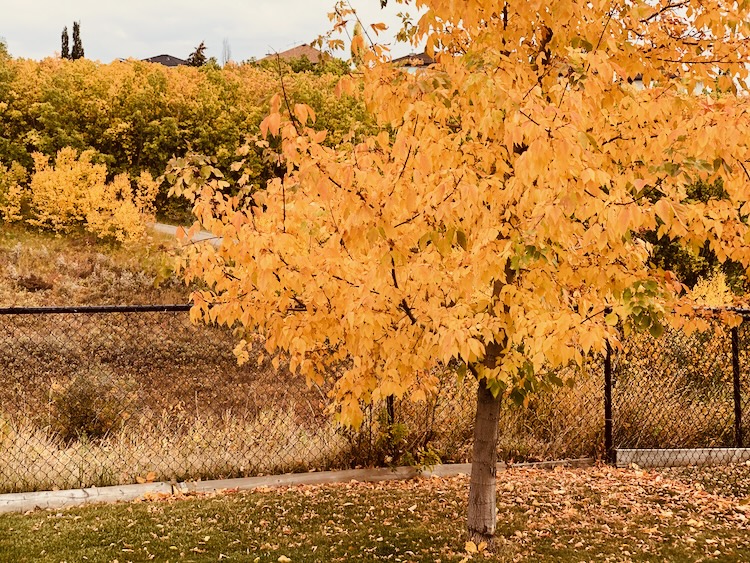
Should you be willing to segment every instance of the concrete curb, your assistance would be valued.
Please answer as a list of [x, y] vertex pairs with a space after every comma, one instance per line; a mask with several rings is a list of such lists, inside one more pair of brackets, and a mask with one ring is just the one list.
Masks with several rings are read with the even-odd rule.
[[[259, 488], [342, 483], [354, 481], [373, 482], [409, 479], [419, 477], [451, 477], [470, 474], [472, 464], [444, 464], [421, 472], [415, 467], [381, 468], [315, 472], [256, 477], [175, 483], [161, 482], [55, 491], [0, 494], [0, 513], [25, 512], [37, 509], [55, 509], [89, 504], [136, 500], [150, 494], [167, 494], [197, 492], [212, 492], [230, 489], [237, 490], [250, 490]], [[512, 464], [498, 463], [498, 471], [520, 468], [547, 469], [558, 467], [591, 467], [594, 463], [593, 457], [549, 462]]]
[[712, 465], [747, 462], [750, 458], [750, 448], [685, 448], [681, 449], [616, 449], [616, 466], [620, 468], [634, 464], [644, 468], [671, 467], [682, 467], [694, 465]]
[[0, 514], [12, 512], [24, 512], [36, 509], [47, 509], [68, 507], [100, 502], [110, 502], [134, 500], [150, 493], [164, 493], [169, 494], [173, 493], [172, 484], [160, 482], [152, 483], [78, 489], [59, 491], [44, 491], [24, 493], [12, 493], [0, 495]]

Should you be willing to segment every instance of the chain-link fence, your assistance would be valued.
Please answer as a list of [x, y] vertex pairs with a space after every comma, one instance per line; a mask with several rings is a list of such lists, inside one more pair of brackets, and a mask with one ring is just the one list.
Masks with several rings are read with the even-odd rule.
[[[191, 325], [187, 306], [152, 306], [66, 309], [0, 309], [0, 493], [110, 485], [156, 480], [203, 479], [407, 463], [458, 462], [470, 461], [476, 388], [445, 372], [437, 395], [420, 404], [402, 400], [368, 406], [365, 424], [356, 432], [338, 427], [327, 410], [329, 389], [308, 385], [282, 366], [276, 371], [267, 359], [259, 364], [256, 357], [239, 367], [232, 351], [236, 341], [228, 329]], [[526, 408], [504, 405], [499, 455], [505, 461], [547, 460], [603, 454], [603, 387], [601, 362], [595, 361], [578, 377], [576, 386], [556, 388], [533, 397]]]
[[[647, 334], [634, 334], [624, 340], [622, 349], [612, 354], [612, 445], [618, 465], [666, 466], [740, 462], [750, 459], [750, 451], [744, 448], [750, 425], [750, 372], [747, 363], [750, 327], [747, 321], [738, 327], [729, 328], [718, 321], [710, 324], [706, 330], [690, 332], [668, 329], [661, 338], [656, 339]], [[737, 311], [747, 318], [748, 311]]]
[[[338, 427], [328, 409], [328, 388], [307, 385], [283, 366], [275, 370], [268, 360], [238, 365], [233, 350], [235, 339], [227, 329], [190, 324], [187, 305], [66, 309], [0, 309], [0, 493], [130, 483], [139, 481], [200, 479], [396, 464], [470, 461], [476, 388], [470, 381], [461, 383], [447, 370], [436, 395], [425, 402], [386, 401], [367, 407], [365, 423], [358, 432]], [[701, 332], [668, 330], [661, 339], [634, 333], [605, 358], [593, 358], [581, 373], [556, 373], [558, 379], [575, 381], [575, 385], [551, 388], [531, 396], [526, 407], [503, 406], [498, 454], [505, 461], [533, 461], [592, 456], [626, 465], [652, 466], [746, 461], [750, 455], [744, 444], [750, 437], [750, 372], [748, 362], [750, 331], [748, 322], [733, 330], [717, 322]]]

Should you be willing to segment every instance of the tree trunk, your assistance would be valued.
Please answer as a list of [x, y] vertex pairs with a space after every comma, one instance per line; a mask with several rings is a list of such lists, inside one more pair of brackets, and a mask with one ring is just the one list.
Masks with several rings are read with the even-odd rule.
[[476, 417], [475, 422], [473, 452], [468, 509], [468, 525], [469, 539], [478, 544], [484, 540], [490, 545], [496, 529], [496, 472], [497, 444], [501, 397], [494, 398], [483, 380], [478, 384]]

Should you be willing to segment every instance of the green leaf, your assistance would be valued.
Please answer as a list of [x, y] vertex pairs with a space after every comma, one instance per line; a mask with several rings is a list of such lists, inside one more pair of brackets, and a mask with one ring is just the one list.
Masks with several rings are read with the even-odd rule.
[[664, 328], [662, 324], [657, 321], [653, 321], [649, 328], [650, 335], [655, 338], [660, 338], [664, 332]]
[[458, 230], [456, 233], [456, 238], [459, 245], [462, 249], [466, 250], [467, 248], [467, 240], [466, 235], [462, 230]]
[[549, 382], [557, 386], [562, 387], [564, 384], [563, 380], [558, 376], [556, 374], [552, 374], [547, 377], [547, 378]]
[[510, 399], [517, 405], [522, 405], [524, 401], [525, 395], [523, 391], [518, 389], [514, 389], [511, 393], [510, 395]]
[[465, 379], [467, 374], [467, 367], [466, 363], [462, 362], [461, 362], [456, 371], [456, 373], [458, 378], [458, 382], [462, 384]]
[[500, 394], [500, 393], [504, 391], [506, 386], [502, 381], [496, 379], [487, 382], [487, 386], [488, 390], [492, 393], [493, 397], [497, 398]]

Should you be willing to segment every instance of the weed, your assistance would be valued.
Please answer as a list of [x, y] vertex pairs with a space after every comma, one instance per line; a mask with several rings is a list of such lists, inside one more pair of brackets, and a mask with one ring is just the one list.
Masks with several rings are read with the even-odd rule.
[[109, 374], [96, 366], [78, 372], [71, 380], [63, 384], [55, 383], [50, 390], [50, 428], [64, 443], [69, 443], [77, 439], [84, 443], [94, 440], [100, 440], [124, 424], [131, 415], [127, 410], [137, 408], [137, 393], [134, 383], [115, 379]]

